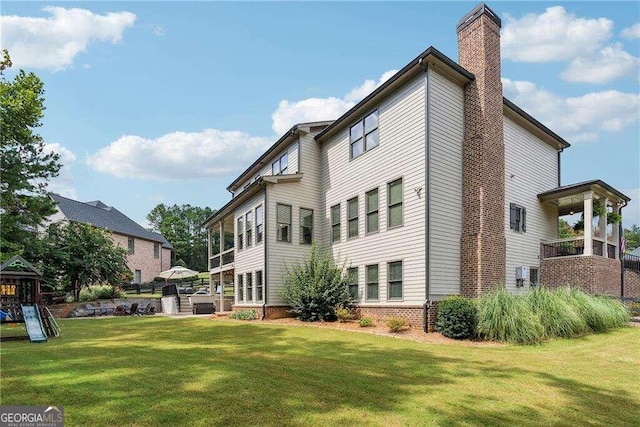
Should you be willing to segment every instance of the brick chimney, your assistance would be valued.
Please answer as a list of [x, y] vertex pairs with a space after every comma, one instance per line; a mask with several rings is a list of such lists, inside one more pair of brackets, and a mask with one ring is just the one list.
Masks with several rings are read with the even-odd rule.
[[459, 64], [475, 75], [475, 80], [465, 88], [464, 101], [465, 130], [463, 148], [463, 225], [461, 241], [461, 294], [470, 297], [479, 296], [498, 285], [503, 285], [506, 280], [505, 203], [505, 156], [503, 130], [503, 96], [501, 80], [500, 39], [501, 20], [487, 5], [481, 3], [461, 19], [457, 27], [458, 38]]

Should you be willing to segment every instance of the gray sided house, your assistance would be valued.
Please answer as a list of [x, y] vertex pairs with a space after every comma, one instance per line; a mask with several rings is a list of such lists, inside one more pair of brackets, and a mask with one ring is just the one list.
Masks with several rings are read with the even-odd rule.
[[169, 269], [171, 265], [172, 246], [160, 233], [150, 232], [115, 208], [108, 206], [100, 201], [80, 202], [52, 193], [51, 198], [56, 204], [57, 212], [48, 219], [49, 223], [64, 221], [69, 221], [94, 225], [109, 232], [115, 244], [128, 250], [127, 264], [133, 275], [133, 283], [142, 283], [151, 281], [162, 271]]
[[233, 199], [205, 222], [210, 234], [209, 265], [212, 281], [234, 290], [224, 309], [257, 308], [266, 317], [285, 316], [287, 307], [280, 295], [286, 266], [309, 255], [312, 240], [331, 250], [336, 258], [346, 261], [351, 288], [361, 313], [378, 318], [403, 315], [413, 325], [432, 324], [437, 302], [448, 295], [478, 296], [501, 284], [514, 294], [539, 284], [584, 286], [589, 291], [620, 295], [619, 225], [607, 226], [606, 213], [595, 230], [587, 226], [583, 237], [558, 240], [558, 216], [584, 211], [586, 224], [592, 224], [592, 204], [603, 204], [608, 212], [619, 213], [630, 199], [600, 180], [571, 185], [560, 184], [560, 157], [570, 144], [503, 96], [500, 69], [500, 20], [485, 4], [480, 4], [461, 20], [457, 27], [459, 50], [458, 63], [431, 46], [335, 121], [296, 124], [228, 187]]

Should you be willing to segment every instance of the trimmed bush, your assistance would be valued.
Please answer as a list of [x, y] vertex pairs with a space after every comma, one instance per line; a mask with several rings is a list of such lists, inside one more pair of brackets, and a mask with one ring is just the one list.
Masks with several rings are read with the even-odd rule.
[[438, 308], [438, 315], [436, 325], [436, 329], [445, 336], [454, 339], [468, 339], [474, 337], [477, 325], [477, 305], [475, 301], [461, 296], [452, 296], [446, 298], [439, 303]]
[[362, 327], [373, 327], [374, 325], [374, 323], [372, 319], [367, 317], [364, 317], [359, 319], [359, 326]]
[[341, 306], [339, 306], [336, 310], [336, 316], [338, 320], [340, 323], [344, 323], [348, 320], [352, 319], [354, 317], [353, 316], [350, 310]]
[[521, 344], [531, 344], [540, 343], [545, 336], [544, 329], [538, 317], [530, 308], [525, 298], [509, 294], [505, 288], [501, 287], [491, 291], [480, 299], [478, 309], [478, 323], [477, 330], [479, 335], [484, 339]]
[[253, 320], [257, 319], [257, 313], [255, 309], [250, 309], [246, 310], [240, 310], [232, 312], [229, 316], [230, 319], [241, 320]]
[[406, 325], [406, 320], [402, 318], [395, 317], [391, 317], [393, 318], [388, 319], [386, 323], [389, 329], [389, 331], [395, 333], [400, 332], [405, 329]]
[[111, 299], [120, 298], [124, 297], [124, 293], [120, 289], [120, 288], [108, 285], [92, 285], [94, 286], [85, 287], [81, 289], [79, 296], [79, 301], [91, 301], [103, 299]]
[[337, 307], [349, 308], [353, 300], [348, 291], [346, 281], [342, 274], [343, 268], [339, 268], [330, 252], [318, 248], [314, 243], [311, 248], [310, 256], [299, 263], [287, 268], [284, 284], [281, 295], [291, 308], [290, 312], [294, 313], [298, 319], [304, 321], [335, 320]]

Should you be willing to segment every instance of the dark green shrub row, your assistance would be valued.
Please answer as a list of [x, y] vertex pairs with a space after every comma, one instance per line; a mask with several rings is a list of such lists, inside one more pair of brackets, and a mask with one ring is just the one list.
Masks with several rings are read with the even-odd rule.
[[574, 337], [594, 332], [601, 332], [625, 326], [629, 321], [629, 313], [624, 305], [616, 299], [599, 296], [593, 296], [579, 290], [560, 289], [552, 291], [545, 288], [536, 288], [523, 295], [512, 295], [503, 288], [497, 288], [476, 301], [457, 296], [444, 299], [439, 306], [437, 329], [445, 336], [458, 339], [477, 337], [481, 339], [523, 344], [539, 343], [546, 339]]

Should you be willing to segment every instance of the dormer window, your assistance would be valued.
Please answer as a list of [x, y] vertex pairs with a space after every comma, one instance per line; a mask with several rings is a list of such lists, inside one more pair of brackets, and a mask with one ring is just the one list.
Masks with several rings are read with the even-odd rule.
[[375, 110], [350, 128], [350, 153], [351, 159], [355, 159], [364, 153], [377, 146], [379, 142], [378, 125], [378, 110]]
[[284, 153], [281, 157], [272, 163], [272, 175], [288, 174], [288, 153]]

